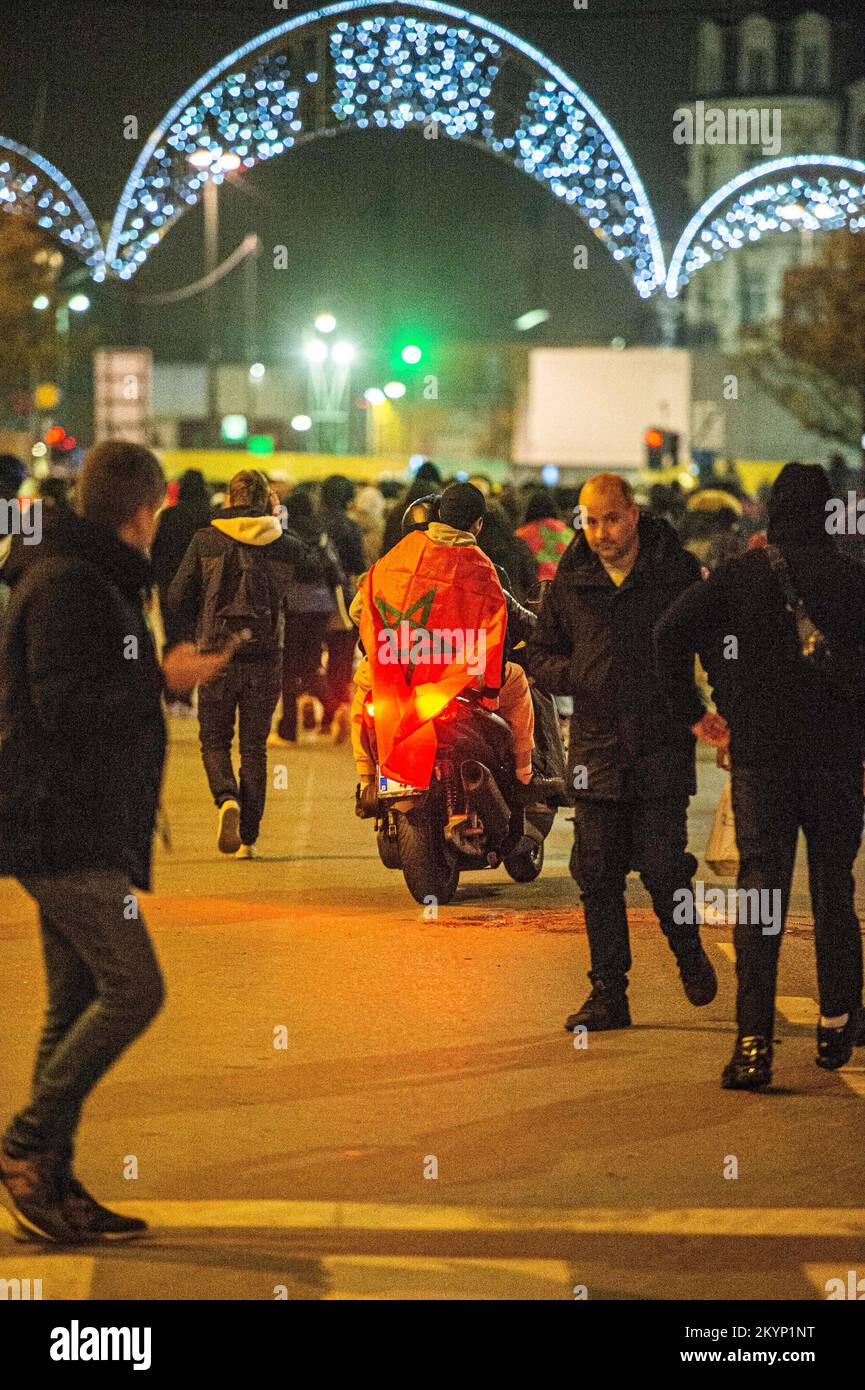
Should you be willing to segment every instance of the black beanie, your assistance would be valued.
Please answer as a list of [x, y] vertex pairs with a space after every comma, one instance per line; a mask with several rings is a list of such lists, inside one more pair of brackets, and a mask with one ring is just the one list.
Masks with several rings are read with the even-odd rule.
[[767, 538], [770, 543], [811, 544], [829, 541], [826, 505], [833, 495], [829, 480], [822, 466], [791, 462], [782, 469], [772, 486], [767, 503], [768, 519]]

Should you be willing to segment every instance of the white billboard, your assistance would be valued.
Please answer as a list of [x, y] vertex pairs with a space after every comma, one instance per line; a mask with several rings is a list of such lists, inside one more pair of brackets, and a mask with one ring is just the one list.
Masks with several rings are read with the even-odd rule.
[[99, 349], [94, 354], [94, 442], [110, 439], [120, 439], [141, 444], [149, 444], [153, 394], [153, 356], [149, 348]]
[[644, 433], [649, 426], [675, 431], [680, 435], [680, 458], [687, 457], [691, 396], [691, 358], [686, 349], [643, 347], [619, 350], [611, 348], [540, 348], [530, 351], [525, 399], [516, 417], [513, 459], [516, 464], [542, 466], [547, 464], [601, 470], [638, 469], [645, 465]]

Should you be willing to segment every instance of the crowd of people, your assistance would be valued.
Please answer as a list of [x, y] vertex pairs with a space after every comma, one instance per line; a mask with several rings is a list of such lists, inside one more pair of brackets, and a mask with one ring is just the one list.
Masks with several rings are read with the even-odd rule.
[[[48, 985], [48, 1007], [29, 1098], [1, 1138], [0, 1178], [21, 1227], [62, 1244], [139, 1234], [145, 1223], [104, 1208], [74, 1176], [74, 1144], [82, 1106], [97, 1081], [161, 1009], [164, 985], [135, 890], [148, 890], [166, 744], [164, 712], [197, 716], [220, 853], [254, 858], [266, 799], [267, 743], [292, 746], [305, 726], [342, 742], [351, 733], [354, 687], [363, 697], [372, 650], [356, 665], [365, 574], [423, 547], [463, 549], [508, 631], [496, 672], [483, 672], [514, 732], [518, 778], [533, 795], [531, 682], [570, 714], [567, 779], [575, 826], [570, 871], [581, 892], [589, 941], [591, 994], [564, 1026], [598, 1032], [631, 1026], [625, 876], [636, 869], [646, 885], [690, 1004], [703, 1008], [717, 995], [716, 973], [701, 943], [699, 914], [685, 911], [698, 861], [688, 852], [687, 809], [696, 787], [696, 741], [718, 748], [730, 760], [744, 911], [735, 924], [737, 1039], [721, 1083], [732, 1090], [758, 1090], [771, 1083], [777, 964], [799, 829], [807, 839], [820, 1005], [816, 1061], [827, 1070], [843, 1066], [865, 1041], [861, 935], [854, 905], [853, 865], [862, 835], [865, 746], [865, 567], [854, 554], [859, 533], [836, 540], [825, 524], [834, 491], [846, 481], [817, 467], [789, 463], [762, 497], [751, 498], [730, 471], [703, 487], [656, 485], [642, 498], [622, 475], [599, 473], [577, 489], [493, 484], [482, 475], [449, 484], [426, 462], [408, 486], [358, 487], [342, 475], [293, 486], [246, 468], [215, 496], [199, 473], [186, 473], [169, 495], [156, 456], [134, 443], [106, 442], [90, 450], [71, 495], [60, 479], [44, 480], [39, 544], [0, 534], [0, 874], [15, 876], [38, 905]], [[13, 502], [24, 480], [18, 460], [0, 456], [0, 501]], [[235, 722], [239, 731], [240, 771], [231, 757]], [[781, 913], [761, 911], [766, 896], [776, 894]]]

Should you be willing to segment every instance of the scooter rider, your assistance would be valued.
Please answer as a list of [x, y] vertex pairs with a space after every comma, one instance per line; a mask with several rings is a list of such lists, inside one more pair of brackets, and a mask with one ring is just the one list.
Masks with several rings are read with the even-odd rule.
[[[429, 520], [431, 508], [426, 498], [414, 503], [403, 518], [404, 538], [422, 528], [430, 546], [458, 546], [470, 548], [480, 555], [475, 542], [483, 523], [485, 503], [482, 493], [470, 484], [451, 484], [439, 500], [439, 519]], [[498, 690], [495, 705], [514, 733], [516, 778], [526, 787], [526, 800], [540, 800], [546, 788], [538, 780], [532, 781], [532, 751], [534, 744], [534, 714], [527, 679], [522, 669], [514, 663], [505, 660], [501, 677], [487, 669], [482, 677], [486, 689]], [[362, 738], [362, 708], [372, 686], [372, 672], [368, 654], [356, 672], [356, 691], [352, 712], [352, 742], [359, 776], [358, 815], [374, 815], [376, 798], [374, 766]], [[490, 564], [484, 557], [483, 576], [477, 575], [477, 583], [497, 586], [499, 599], [507, 605], [510, 641], [529, 635], [535, 616], [514, 601], [501, 589]], [[359, 625], [366, 601], [362, 590], [352, 603], [352, 616]], [[390, 552], [391, 562], [399, 550], [399, 545]]]

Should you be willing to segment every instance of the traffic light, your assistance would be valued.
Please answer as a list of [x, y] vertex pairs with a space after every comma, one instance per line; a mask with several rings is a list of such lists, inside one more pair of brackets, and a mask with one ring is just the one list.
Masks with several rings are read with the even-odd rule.
[[657, 470], [668, 467], [674, 467], [678, 466], [679, 434], [673, 431], [666, 430], [656, 427], [650, 427], [645, 431], [643, 439], [646, 450], [646, 467], [651, 470]]

